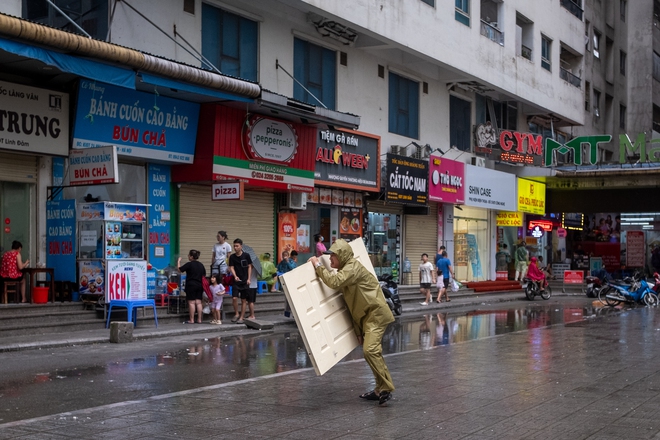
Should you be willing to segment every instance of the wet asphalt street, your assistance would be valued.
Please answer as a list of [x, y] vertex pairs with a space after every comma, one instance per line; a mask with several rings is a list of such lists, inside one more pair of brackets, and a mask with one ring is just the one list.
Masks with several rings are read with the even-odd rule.
[[660, 402], [660, 339], [660, 310], [641, 307], [627, 310], [602, 309], [583, 297], [559, 297], [546, 301], [523, 301], [454, 309], [448, 313], [406, 314], [388, 329], [384, 339], [384, 350], [398, 390], [387, 408], [379, 408], [355, 397], [371, 388], [371, 375], [358, 349], [323, 377], [316, 377], [294, 326], [280, 326], [273, 334], [243, 330], [214, 338], [199, 334], [122, 344], [104, 344], [2, 354], [0, 369], [0, 438], [225, 438], [249, 435], [254, 438], [309, 438], [314, 432], [328, 438], [371, 438], [374, 429], [385, 438], [651, 438], [660, 432], [654, 413]]

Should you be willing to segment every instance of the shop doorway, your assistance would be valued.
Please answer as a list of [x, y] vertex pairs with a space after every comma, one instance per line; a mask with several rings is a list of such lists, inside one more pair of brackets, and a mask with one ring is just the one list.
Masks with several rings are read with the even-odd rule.
[[[297, 211], [298, 234], [303, 236], [298, 236], [298, 265], [307, 261], [311, 256], [316, 255], [316, 243], [314, 237], [315, 234], [320, 233], [324, 238], [324, 244], [328, 249], [331, 245], [332, 230], [331, 225], [332, 208], [328, 207], [308, 207], [307, 211]], [[278, 261], [282, 257], [278, 255]]]
[[369, 213], [368, 245], [368, 250], [371, 261], [377, 275], [388, 274], [392, 274], [394, 269], [394, 277], [398, 276], [399, 272], [399, 255], [397, 251], [397, 225], [401, 225], [399, 215], [387, 213]]
[[32, 222], [30, 214], [30, 192], [31, 184], [8, 182], [0, 182], [0, 214], [3, 224], [2, 238], [0, 242], [0, 252], [10, 250], [13, 241], [18, 240], [23, 246], [22, 257], [29, 260], [29, 253], [31, 248], [30, 237], [30, 229]]
[[453, 264], [456, 278], [461, 281], [486, 281], [490, 270], [491, 250], [489, 235], [489, 228], [487, 219], [488, 211], [474, 208], [463, 207], [462, 211], [454, 211], [454, 259]]

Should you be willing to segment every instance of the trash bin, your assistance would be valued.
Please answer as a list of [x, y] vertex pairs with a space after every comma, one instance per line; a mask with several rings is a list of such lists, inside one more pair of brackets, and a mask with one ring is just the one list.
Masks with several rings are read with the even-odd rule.
[[73, 293], [72, 291], [72, 302], [79, 302], [80, 300], [80, 296], [79, 292], [74, 291]]
[[49, 287], [35, 287], [32, 289], [33, 293], [33, 302], [35, 303], [44, 304], [48, 302]]

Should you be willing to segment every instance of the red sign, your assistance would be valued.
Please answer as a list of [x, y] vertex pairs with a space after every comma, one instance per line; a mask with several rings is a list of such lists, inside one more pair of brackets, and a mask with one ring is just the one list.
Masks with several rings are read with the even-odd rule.
[[567, 230], [563, 228], [558, 228], [557, 231], [557, 236], [560, 238], [565, 238], [567, 235]]
[[542, 230], [547, 232], [552, 231], [553, 227], [553, 225], [552, 221], [546, 220], [529, 220], [528, 223], [528, 229], [533, 229], [535, 226], [539, 226]]
[[584, 280], [584, 271], [578, 270], [565, 270], [564, 273], [564, 284], [582, 284]]
[[626, 231], [626, 266], [635, 268], [644, 266], [645, 256], [645, 240], [643, 231]]

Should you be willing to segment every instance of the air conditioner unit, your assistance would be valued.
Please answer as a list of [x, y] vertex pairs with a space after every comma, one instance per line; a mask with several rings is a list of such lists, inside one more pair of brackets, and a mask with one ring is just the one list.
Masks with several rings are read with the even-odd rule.
[[391, 145], [390, 148], [390, 153], [394, 155], [400, 155], [402, 147], [398, 145]]
[[485, 159], [486, 158], [478, 157], [472, 157], [471, 160], [471, 164], [475, 166], [481, 167], [485, 167], [486, 164]]
[[307, 204], [307, 193], [287, 193], [282, 195], [282, 201], [281, 205], [284, 209], [297, 210], [306, 210]]

